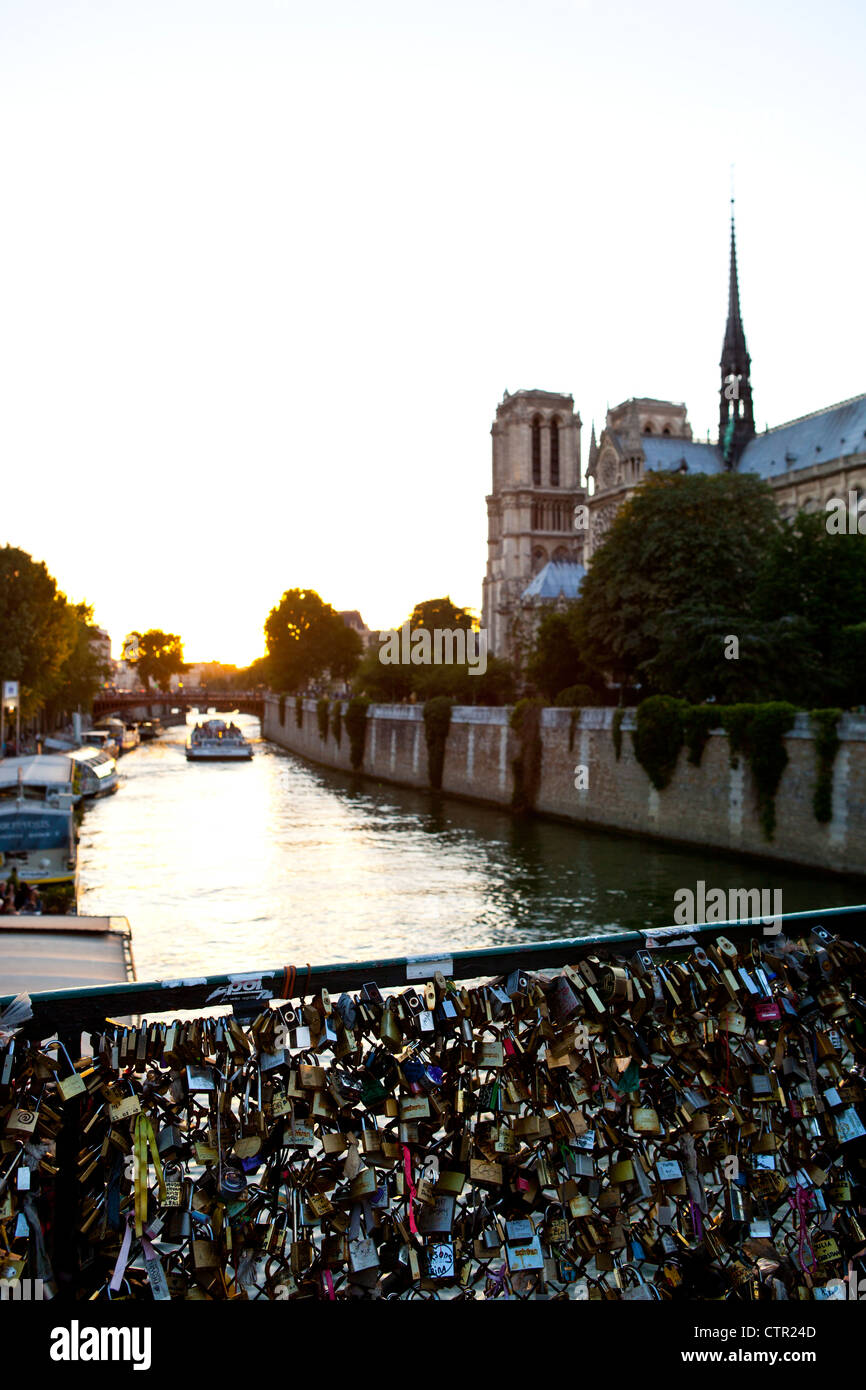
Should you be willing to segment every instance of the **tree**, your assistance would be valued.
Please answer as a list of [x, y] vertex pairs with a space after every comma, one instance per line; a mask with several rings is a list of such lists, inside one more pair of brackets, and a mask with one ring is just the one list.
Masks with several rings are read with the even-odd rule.
[[553, 699], [563, 690], [571, 686], [582, 685], [592, 687], [600, 699], [604, 693], [604, 681], [583, 659], [575, 605], [571, 604], [563, 612], [555, 611], [545, 614], [540, 623], [533, 648], [527, 662], [527, 675], [548, 699]]
[[65, 597], [43, 563], [34, 561], [30, 555], [7, 544], [0, 552], [0, 679], [20, 681], [21, 715], [28, 717], [36, 713], [58, 688], [62, 669], [75, 644], [76, 632]]
[[412, 631], [421, 628], [431, 630], [471, 630], [473, 626], [473, 618], [469, 610], [457, 606], [447, 597], [428, 600], [415, 605], [413, 611], [408, 620]]
[[270, 679], [274, 688], [289, 692], [300, 690], [325, 672], [334, 680], [347, 680], [357, 666], [362, 648], [360, 635], [347, 625], [332, 606], [324, 602], [315, 591], [295, 588], [285, 591], [279, 604], [271, 610], [265, 624]]
[[[466, 654], [476, 658], [473, 663], [442, 660], [422, 661], [402, 660], [410, 651], [405, 647], [402, 629], [408, 622], [410, 632], [473, 632], [475, 621], [470, 611], [454, 604], [448, 596], [424, 601], [416, 605], [398, 632], [399, 659], [381, 660], [381, 652], [386, 649], [385, 642], [372, 646], [365, 655], [354, 676], [353, 687], [371, 700], [387, 703], [401, 702], [413, 697], [419, 702], [446, 696], [458, 704], [506, 704], [515, 696], [514, 669], [509, 662], [486, 655], [482, 672], [481, 648], [474, 639]], [[442, 647], [442, 654], [456, 655], [456, 640], [453, 646]], [[431, 651], [437, 651], [431, 640]]]
[[61, 713], [79, 709], [89, 710], [94, 696], [112, 669], [102, 659], [92, 644], [94, 634], [92, 606], [83, 602], [75, 605], [67, 604], [66, 614], [71, 634], [70, 649], [58, 673], [57, 684], [47, 703], [52, 714], [56, 717]]
[[[623, 683], [643, 683], [644, 692], [679, 693], [687, 669], [692, 689], [706, 700], [732, 678], [735, 662], [726, 659], [723, 637], [733, 633], [742, 641], [759, 636], [761, 617], [755, 612], [754, 589], [769, 548], [782, 526], [769, 485], [751, 475], [713, 475], [652, 474], [624, 505], [594, 556], [576, 605], [575, 619], [581, 655], [588, 664]], [[703, 637], [697, 649], [692, 645], [696, 621]]]
[[150, 629], [143, 633], [136, 631], [130, 634], [125, 645], [126, 660], [135, 666], [144, 683], [146, 691], [150, 689], [150, 681], [154, 680], [161, 691], [169, 691], [171, 676], [183, 674], [187, 667], [183, 659], [183, 642], [179, 635], [165, 632], [159, 629]]
[[374, 644], [369, 647], [354, 674], [352, 684], [355, 691], [366, 696], [371, 701], [381, 703], [398, 703], [409, 699], [416, 685], [418, 668], [402, 663], [385, 663], [380, 660], [380, 645]]
[[763, 619], [799, 626], [805, 633], [814, 658], [809, 669], [795, 668], [792, 677], [792, 697], [804, 703], [859, 704], [866, 700], [866, 674], [861, 665], [859, 678], [855, 654], [859, 649], [855, 638], [852, 645], [851, 631], [866, 621], [866, 534], [828, 534], [825, 513], [799, 513], [773, 537], [755, 591], [755, 609]]
[[234, 689], [252, 689], [269, 684], [270, 665], [269, 658], [264, 656], [254, 660], [249, 666], [240, 670], [234, 682]]

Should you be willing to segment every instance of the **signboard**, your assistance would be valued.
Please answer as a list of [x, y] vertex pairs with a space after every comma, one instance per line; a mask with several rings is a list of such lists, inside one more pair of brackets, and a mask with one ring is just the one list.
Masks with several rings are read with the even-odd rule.
[[68, 844], [70, 839], [70, 823], [68, 817], [40, 815], [29, 812], [0, 814], [0, 848], [6, 851], [31, 850], [58, 848]]
[[2, 696], [4, 704], [13, 704], [17, 702], [19, 698], [19, 682], [15, 680], [13, 681], [3, 681], [2, 686]]

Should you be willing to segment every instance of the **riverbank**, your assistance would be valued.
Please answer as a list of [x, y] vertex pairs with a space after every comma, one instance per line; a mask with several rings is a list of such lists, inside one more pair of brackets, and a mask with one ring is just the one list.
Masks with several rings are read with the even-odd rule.
[[[776, 827], [772, 841], [765, 840], [760, 821], [753, 775], [745, 758], [732, 759], [726, 734], [711, 731], [699, 766], [689, 763], [683, 751], [670, 785], [659, 793], [635, 757], [632, 744], [633, 712], [624, 711], [617, 740], [613, 709], [585, 709], [575, 721], [569, 709], [547, 708], [540, 716], [540, 768], [533, 808], [540, 815], [680, 844], [798, 865], [855, 877], [866, 877], [866, 717], [843, 715], [838, 724], [839, 746], [832, 772], [831, 820], [819, 823], [812, 806], [818, 770], [815, 743], [807, 715], [799, 715], [784, 741], [788, 759], [775, 799]], [[500, 807], [511, 807], [515, 790], [515, 762], [521, 747], [506, 708], [454, 707], [445, 747], [441, 790], [455, 796]], [[359, 773], [407, 787], [429, 788], [428, 755], [421, 706], [369, 706]], [[299, 726], [294, 698], [269, 695], [266, 699], [262, 735], [283, 748], [329, 767], [352, 771], [350, 741], [344, 720], [337, 732], [331, 719], [323, 739], [314, 699], [301, 700]]]

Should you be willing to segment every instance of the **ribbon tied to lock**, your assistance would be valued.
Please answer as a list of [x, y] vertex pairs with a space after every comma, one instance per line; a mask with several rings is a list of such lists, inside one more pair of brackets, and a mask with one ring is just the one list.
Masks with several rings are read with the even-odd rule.
[[408, 1207], [409, 1227], [412, 1235], [420, 1236], [414, 1213], [414, 1205], [417, 1198], [416, 1190], [412, 1176], [411, 1158], [410, 1151], [407, 1145], [403, 1143], [402, 1148], [405, 1175], [408, 1194]]
[[[788, 1203], [799, 1224], [798, 1236], [799, 1240], [798, 1256], [800, 1268], [804, 1271], [815, 1264], [815, 1257], [807, 1227], [807, 1215], [813, 1204], [812, 1194], [803, 1186], [798, 1183], [795, 1188], [794, 1194], [788, 1197]], [[809, 1249], [809, 1257], [808, 1267], [804, 1262], [804, 1249], [807, 1244]]]
[[151, 1121], [145, 1113], [141, 1112], [135, 1118], [133, 1139], [135, 1203], [135, 1233], [138, 1238], [142, 1236], [147, 1215], [148, 1189], [147, 1181], [148, 1169], [148, 1148], [153, 1161], [159, 1187], [161, 1201], [165, 1200], [167, 1193], [160, 1157]]

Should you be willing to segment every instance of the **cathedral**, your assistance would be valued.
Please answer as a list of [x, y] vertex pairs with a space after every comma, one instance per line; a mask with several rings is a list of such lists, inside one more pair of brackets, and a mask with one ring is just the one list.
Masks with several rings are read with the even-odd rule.
[[734, 219], [732, 215], [728, 311], [721, 358], [719, 435], [716, 443], [694, 441], [685, 405], [637, 396], [609, 410], [598, 441], [592, 428], [584, 486], [581, 467], [581, 421], [572, 397], [535, 389], [504, 394], [492, 426], [493, 456], [492, 492], [488, 497], [488, 560], [483, 586], [482, 622], [492, 655], [523, 663], [544, 612], [575, 599], [592, 556], [620, 507], [650, 471], [717, 473], [735, 471], [757, 474], [772, 484], [783, 517], [800, 510], [823, 510], [829, 498], [847, 498], [849, 491], [866, 491], [866, 393], [756, 434], [749, 359], [740, 307]]

